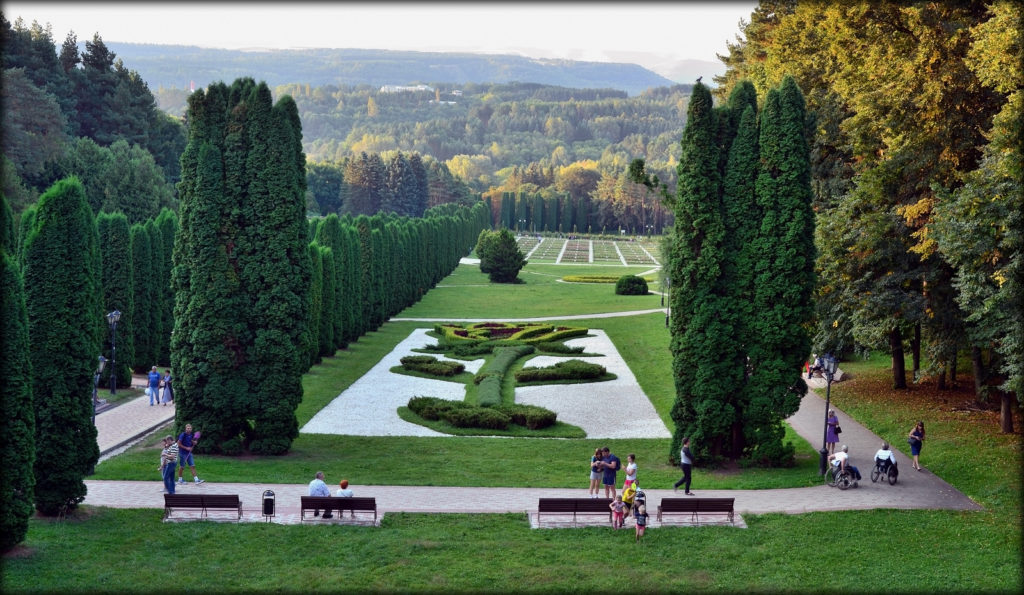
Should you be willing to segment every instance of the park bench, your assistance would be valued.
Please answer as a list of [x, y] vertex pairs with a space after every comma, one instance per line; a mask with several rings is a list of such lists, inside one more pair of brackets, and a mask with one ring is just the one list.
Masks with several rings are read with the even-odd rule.
[[355, 512], [372, 512], [375, 523], [377, 519], [377, 511], [375, 497], [335, 497], [313, 496], [301, 496], [300, 520], [305, 520], [304, 515], [307, 510], [322, 510], [326, 511], [337, 510], [339, 519], [344, 511], [350, 511], [351, 517], [355, 519]]
[[236, 520], [240, 520], [242, 515], [242, 503], [237, 494], [164, 494], [165, 506], [164, 519], [168, 518], [174, 509], [197, 509], [201, 511], [200, 518], [208, 518], [208, 510], [225, 510], [238, 511]]
[[697, 523], [702, 515], [723, 515], [727, 517], [730, 523], [734, 523], [734, 498], [708, 498], [690, 497], [688, 498], [663, 498], [657, 509], [657, 521], [662, 522], [663, 515], [676, 514], [690, 514], [692, 522]]
[[607, 515], [611, 523], [611, 514], [610, 505], [612, 500], [608, 498], [539, 498], [537, 518], [539, 524], [542, 514], [571, 514], [575, 524], [577, 515], [594, 514]]

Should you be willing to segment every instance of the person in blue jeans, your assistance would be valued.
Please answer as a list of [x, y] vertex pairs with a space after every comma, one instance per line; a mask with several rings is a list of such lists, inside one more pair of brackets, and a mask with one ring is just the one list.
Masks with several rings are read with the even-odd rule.
[[194, 434], [191, 424], [186, 424], [184, 432], [179, 435], [177, 443], [179, 448], [178, 465], [178, 483], [183, 484], [184, 482], [183, 477], [184, 467], [189, 466], [193, 476], [195, 484], [200, 484], [205, 482], [198, 477], [196, 471], [192, 453], [194, 446]]
[[158, 371], [156, 366], [153, 366], [150, 372], [148, 373], [149, 405], [152, 406], [156, 403], [160, 403], [159, 396], [159, 387], [161, 379], [161, 375]]
[[175, 494], [175, 482], [174, 477], [177, 464], [178, 454], [178, 445], [175, 441], [172, 435], [167, 435], [163, 440], [163, 450], [161, 454], [161, 461], [160, 470], [162, 475], [166, 493], [171, 494]]
[[604, 447], [602, 462], [604, 463], [603, 468], [603, 481], [606, 497], [614, 499], [616, 495], [616, 476], [617, 470], [621, 467], [621, 463], [620, 459], [610, 452], [609, 447]]

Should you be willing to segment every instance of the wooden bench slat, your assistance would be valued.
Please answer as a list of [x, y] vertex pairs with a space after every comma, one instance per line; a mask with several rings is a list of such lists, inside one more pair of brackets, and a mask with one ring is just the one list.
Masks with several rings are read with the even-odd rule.
[[538, 498], [538, 522], [542, 513], [572, 513], [575, 524], [577, 514], [607, 514], [610, 522], [612, 513], [609, 507], [612, 501], [608, 498]]
[[726, 515], [731, 524], [734, 520], [734, 498], [663, 498], [658, 506], [657, 517], [660, 523], [664, 514], [690, 514], [692, 521], [696, 522], [701, 514], [719, 514]]
[[240, 521], [242, 514], [242, 503], [237, 494], [164, 494], [165, 506], [164, 518], [168, 518], [174, 508], [185, 509], [200, 509], [202, 518], [208, 516], [207, 509], [228, 510], [236, 510]]

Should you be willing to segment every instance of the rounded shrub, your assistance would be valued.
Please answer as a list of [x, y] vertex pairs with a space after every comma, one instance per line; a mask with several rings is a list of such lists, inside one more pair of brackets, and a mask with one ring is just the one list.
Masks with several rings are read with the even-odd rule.
[[532, 430], [542, 429], [550, 426], [554, 424], [558, 415], [554, 412], [539, 406], [518, 404], [504, 405], [493, 408], [509, 416], [510, 420], [514, 424], [526, 427]]
[[633, 275], [625, 275], [617, 279], [615, 293], [618, 295], [645, 295], [649, 293], [647, 282], [643, 278]]
[[478, 428], [504, 430], [508, 428], [510, 420], [507, 415], [493, 408], [475, 407], [469, 407], [447, 410], [442, 417], [454, 426], [464, 428]]

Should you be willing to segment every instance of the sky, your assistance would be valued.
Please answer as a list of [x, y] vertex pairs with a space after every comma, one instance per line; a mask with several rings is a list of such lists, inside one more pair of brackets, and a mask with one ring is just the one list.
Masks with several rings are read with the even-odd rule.
[[43, 25], [51, 24], [54, 40], [58, 47], [72, 29], [82, 43], [98, 31], [103, 41], [192, 45], [211, 48], [352, 48], [493, 53], [510, 53], [529, 57], [635, 63], [666, 76], [683, 60], [717, 61], [715, 53], [727, 54], [726, 41], [735, 41], [741, 18], [748, 21], [757, 1], [691, 2], [444, 2], [242, 3], [198, 2], [112, 2], [3, 2], [3, 13], [11, 23], [20, 15], [28, 25], [34, 20]]

